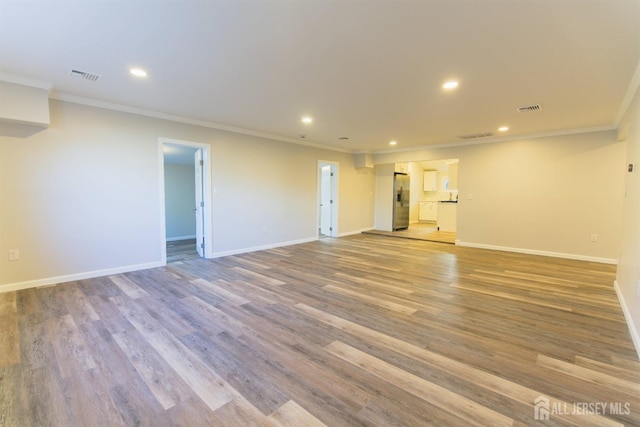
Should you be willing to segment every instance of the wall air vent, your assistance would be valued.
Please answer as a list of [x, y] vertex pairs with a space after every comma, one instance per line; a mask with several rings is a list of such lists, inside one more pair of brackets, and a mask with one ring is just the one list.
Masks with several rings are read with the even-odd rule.
[[77, 78], [79, 78], [93, 82], [97, 82], [101, 80], [102, 76], [98, 74], [72, 69], [71, 71], [70, 69], [70, 76]]
[[483, 132], [481, 133], [471, 134], [459, 136], [459, 138], [466, 140], [471, 139], [475, 139], [488, 137], [493, 136], [493, 133], [489, 132]]
[[539, 104], [535, 104], [531, 105], [523, 106], [517, 108], [517, 111], [520, 113], [527, 112], [540, 111], [542, 108], [543, 107]]

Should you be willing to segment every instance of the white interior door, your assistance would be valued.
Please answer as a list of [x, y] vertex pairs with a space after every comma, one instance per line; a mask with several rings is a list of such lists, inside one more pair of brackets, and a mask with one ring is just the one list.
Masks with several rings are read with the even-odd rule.
[[330, 236], [332, 235], [332, 202], [331, 179], [332, 173], [330, 165], [325, 165], [321, 167], [320, 181], [320, 231], [321, 235]]
[[205, 245], [204, 236], [204, 209], [203, 176], [203, 156], [202, 149], [197, 149], [194, 156], [195, 176], [195, 209], [194, 209], [196, 220], [196, 248], [200, 257], [204, 257], [204, 249]]

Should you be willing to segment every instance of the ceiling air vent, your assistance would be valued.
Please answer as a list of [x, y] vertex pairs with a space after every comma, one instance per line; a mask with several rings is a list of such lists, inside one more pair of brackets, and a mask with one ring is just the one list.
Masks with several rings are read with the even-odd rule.
[[481, 133], [471, 134], [459, 136], [459, 138], [467, 140], [468, 139], [475, 139], [488, 137], [493, 136], [493, 133], [489, 132], [483, 132]]
[[101, 80], [102, 76], [98, 74], [72, 69], [71, 71], [70, 69], [70, 76], [77, 78], [79, 78], [93, 82], [97, 82]]
[[542, 109], [541, 105], [539, 104], [532, 104], [534, 105], [522, 106], [517, 108], [517, 110], [519, 113], [528, 112], [538, 111]]

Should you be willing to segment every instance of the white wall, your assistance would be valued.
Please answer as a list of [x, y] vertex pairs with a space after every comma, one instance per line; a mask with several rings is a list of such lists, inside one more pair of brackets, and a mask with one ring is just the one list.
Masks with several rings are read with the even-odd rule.
[[[372, 171], [355, 169], [351, 154], [313, 148], [294, 144], [59, 101], [51, 101], [51, 127], [27, 138], [0, 137], [0, 291], [158, 265], [161, 259], [161, 249], [160, 158], [158, 138], [162, 137], [210, 144], [212, 157], [213, 249], [217, 255], [317, 238], [317, 159], [334, 161], [339, 163], [338, 191], [339, 231], [342, 235], [373, 228], [375, 179]], [[9, 262], [6, 255], [10, 249], [20, 249], [21, 260]]]
[[391, 164], [379, 165], [375, 167], [376, 196], [375, 197], [375, 230], [392, 231], [393, 224], [394, 191], [393, 187], [394, 183], [394, 178], [395, 164]]
[[[564, 256], [606, 262], [617, 262], [621, 240], [620, 218], [622, 211], [622, 200], [626, 143], [617, 141], [615, 131], [579, 134], [487, 144], [480, 144], [411, 152], [382, 154], [374, 156], [375, 164], [381, 164], [417, 160], [460, 158], [457, 236], [461, 244]], [[590, 242], [591, 234], [598, 234], [598, 243]]]
[[193, 210], [195, 207], [195, 171], [193, 165], [189, 165], [166, 163], [164, 165], [165, 199], [166, 236], [167, 240], [173, 239], [195, 237], [196, 231], [195, 215]]
[[640, 91], [638, 91], [627, 113], [623, 126], [626, 130], [627, 144], [626, 163], [633, 163], [635, 167], [633, 173], [625, 172], [625, 180], [626, 196], [624, 200], [622, 220], [622, 227], [624, 231], [621, 244], [621, 252], [616, 281], [616, 288], [626, 316], [637, 351], [640, 357], [640, 299], [638, 287], [640, 286]]
[[410, 213], [409, 218], [410, 224], [419, 222], [419, 209], [420, 205], [419, 203], [423, 198], [424, 191], [423, 190], [423, 170], [419, 163], [415, 162], [410, 162], [409, 165], [410, 187]]

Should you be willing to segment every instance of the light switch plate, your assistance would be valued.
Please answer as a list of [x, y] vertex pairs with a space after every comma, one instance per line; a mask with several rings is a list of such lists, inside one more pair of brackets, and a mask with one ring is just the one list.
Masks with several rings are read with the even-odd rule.
[[8, 251], [8, 257], [9, 261], [16, 261], [20, 259], [20, 254], [18, 249], [13, 249]]

